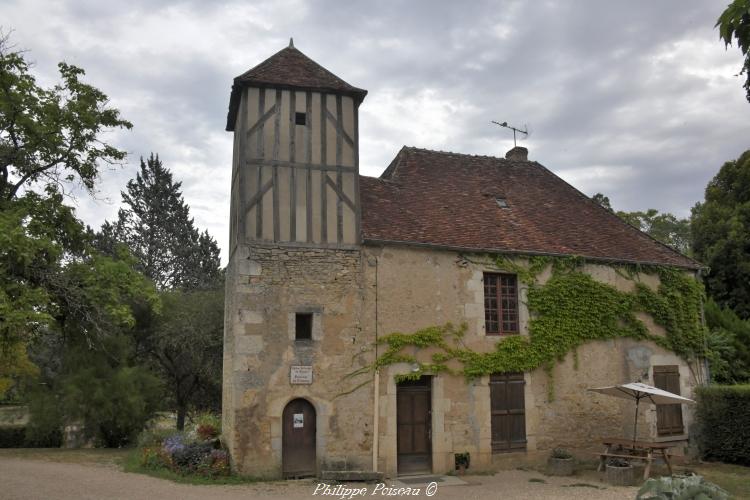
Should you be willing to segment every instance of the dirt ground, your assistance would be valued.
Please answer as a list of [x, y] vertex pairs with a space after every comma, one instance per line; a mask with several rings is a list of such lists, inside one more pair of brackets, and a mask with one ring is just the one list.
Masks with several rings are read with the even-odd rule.
[[[385, 487], [358, 483], [330, 487], [324, 495], [324, 487], [313, 480], [206, 486], [180, 484], [143, 475], [122, 472], [116, 462], [96, 463], [83, 460], [63, 462], [31, 456], [20, 457], [4, 453], [0, 457], [0, 498], [9, 500], [29, 499], [229, 499], [282, 498], [292, 500], [316, 498], [327, 499], [411, 497], [415, 488], [420, 488], [419, 497], [429, 498], [425, 484], [406, 484], [386, 480]], [[480, 499], [560, 499], [580, 500], [593, 499], [634, 499], [638, 488], [613, 487], [600, 482], [592, 472], [582, 477], [562, 478], [548, 477], [533, 471], [512, 470], [500, 472], [494, 475], [464, 476], [459, 479], [466, 484], [446, 485], [438, 481], [432, 498], [469, 500]], [[412, 491], [397, 491], [399, 487], [411, 487]]]

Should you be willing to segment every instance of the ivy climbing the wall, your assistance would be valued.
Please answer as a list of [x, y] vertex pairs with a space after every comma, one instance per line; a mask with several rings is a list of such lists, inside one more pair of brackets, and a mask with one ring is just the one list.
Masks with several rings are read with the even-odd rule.
[[[701, 306], [704, 295], [701, 283], [678, 269], [652, 266], [648, 267], [622, 266], [616, 271], [636, 283], [632, 293], [621, 291], [610, 285], [599, 282], [583, 271], [583, 259], [575, 258], [530, 257], [524, 266], [501, 256], [493, 260], [498, 270], [515, 273], [520, 281], [528, 285], [527, 304], [530, 313], [529, 336], [515, 335], [500, 340], [492, 352], [477, 352], [467, 348], [463, 340], [467, 328], [465, 324], [458, 327], [451, 324], [426, 328], [410, 334], [394, 333], [382, 337], [378, 342], [388, 347], [375, 361], [375, 368], [403, 362], [414, 364], [415, 368], [411, 373], [395, 375], [397, 381], [417, 379], [423, 375], [444, 372], [464, 375], [469, 379], [494, 373], [523, 372], [543, 367], [551, 377], [553, 365], [588, 341], [627, 338], [651, 341], [674, 352], [689, 361], [703, 356], [706, 330], [701, 321]], [[667, 332], [665, 337], [652, 334], [637, 316], [639, 312], [647, 313]], [[657, 291], [638, 281], [639, 273], [656, 274], [661, 278]], [[430, 363], [417, 360], [416, 352], [430, 348]], [[538, 280], [539, 274], [549, 267], [553, 273], [543, 285]], [[450, 369], [449, 362], [453, 366], [460, 365], [462, 369]]]

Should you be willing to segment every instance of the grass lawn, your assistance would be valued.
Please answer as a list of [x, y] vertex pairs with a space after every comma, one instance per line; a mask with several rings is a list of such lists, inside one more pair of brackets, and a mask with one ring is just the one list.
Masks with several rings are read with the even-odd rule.
[[85, 449], [38, 448], [10, 448], [8, 449], [0, 449], [0, 457], [41, 460], [64, 463], [86, 464], [115, 466], [120, 467], [123, 461], [132, 450], [130, 449], [109, 449], [105, 448]]
[[139, 473], [162, 479], [169, 480], [180, 483], [200, 485], [228, 485], [253, 483], [263, 481], [263, 479], [245, 476], [234, 475], [214, 478], [210, 478], [194, 475], [183, 475], [164, 468], [154, 469], [143, 467], [140, 463], [140, 455], [141, 451], [138, 449], [130, 449], [123, 457], [120, 463], [124, 471], [130, 473]]
[[694, 466], [677, 467], [675, 472], [691, 471], [702, 476], [708, 481], [717, 484], [731, 494], [733, 498], [744, 499], [750, 499], [750, 467], [720, 463], [702, 463]]

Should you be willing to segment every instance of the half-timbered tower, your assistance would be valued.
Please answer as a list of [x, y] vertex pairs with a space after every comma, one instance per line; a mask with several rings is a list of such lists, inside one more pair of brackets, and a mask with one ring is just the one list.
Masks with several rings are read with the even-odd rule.
[[[297, 50], [290, 40], [290, 45], [234, 80], [226, 129], [234, 132], [234, 146], [231, 203], [230, 260], [227, 275], [224, 380], [224, 429], [236, 467], [259, 475], [294, 476], [314, 474], [318, 467], [368, 468], [372, 399], [364, 394], [341, 398], [341, 378], [352, 369], [353, 357], [367, 344], [359, 325], [362, 311], [358, 155], [358, 109], [367, 92], [348, 84]], [[360, 440], [359, 452], [346, 449], [351, 438]], [[350, 415], [345, 421], [334, 414]]]
[[291, 41], [289, 46], [235, 79], [231, 94], [227, 130], [234, 131], [231, 244], [233, 249], [240, 242], [271, 242], [295, 245], [331, 248], [351, 247], [359, 242], [358, 177], [358, 108], [367, 92], [350, 85], [320, 66], [294, 47]]

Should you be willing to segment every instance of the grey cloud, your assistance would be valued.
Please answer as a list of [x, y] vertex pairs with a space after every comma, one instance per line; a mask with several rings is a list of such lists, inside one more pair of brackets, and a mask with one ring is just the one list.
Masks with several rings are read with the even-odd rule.
[[[231, 135], [223, 132], [232, 78], [284, 47], [292, 35], [298, 48], [347, 81], [371, 91], [361, 109], [361, 166], [364, 173], [376, 176], [404, 144], [470, 153], [501, 155], [512, 146], [512, 135], [489, 123], [492, 118], [531, 126], [534, 133], [525, 143], [532, 157], [561, 175], [574, 178], [576, 185], [590, 195], [599, 190], [610, 196], [616, 208], [630, 210], [653, 208], [686, 215], [720, 165], [748, 148], [747, 108], [739, 79], [731, 77], [741, 65], [740, 55], [725, 52], [713, 25], [724, 5], [696, 0], [601, 2], [592, 0], [535, 2], [487, 1], [468, 2], [430, 1], [340, 2], [331, 0], [270, 2], [133, 1], [118, 3], [84, 0], [49, 3], [49, 19], [39, 19], [38, 7], [18, 0], [0, 5], [0, 18], [8, 20], [48, 81], [55, 75], [54, 63], [63, 58], [85, 67], [91, 82], [100, 87], [135, 125], [134, 132], [113, 134], [113, 141], [133, 154], [126, 168], [102, 175], [101, 191], [116, 203], [102, 206], [81, 196], [79, 214], [93, 224], [115, 213], [120, 191], [137, 170], [138, 156], [158, 152], [182, 182], [197, 221], [224, 244], [227, 224]], [[171, 35], [148, 43], [138, 39], [143, 24]]]

